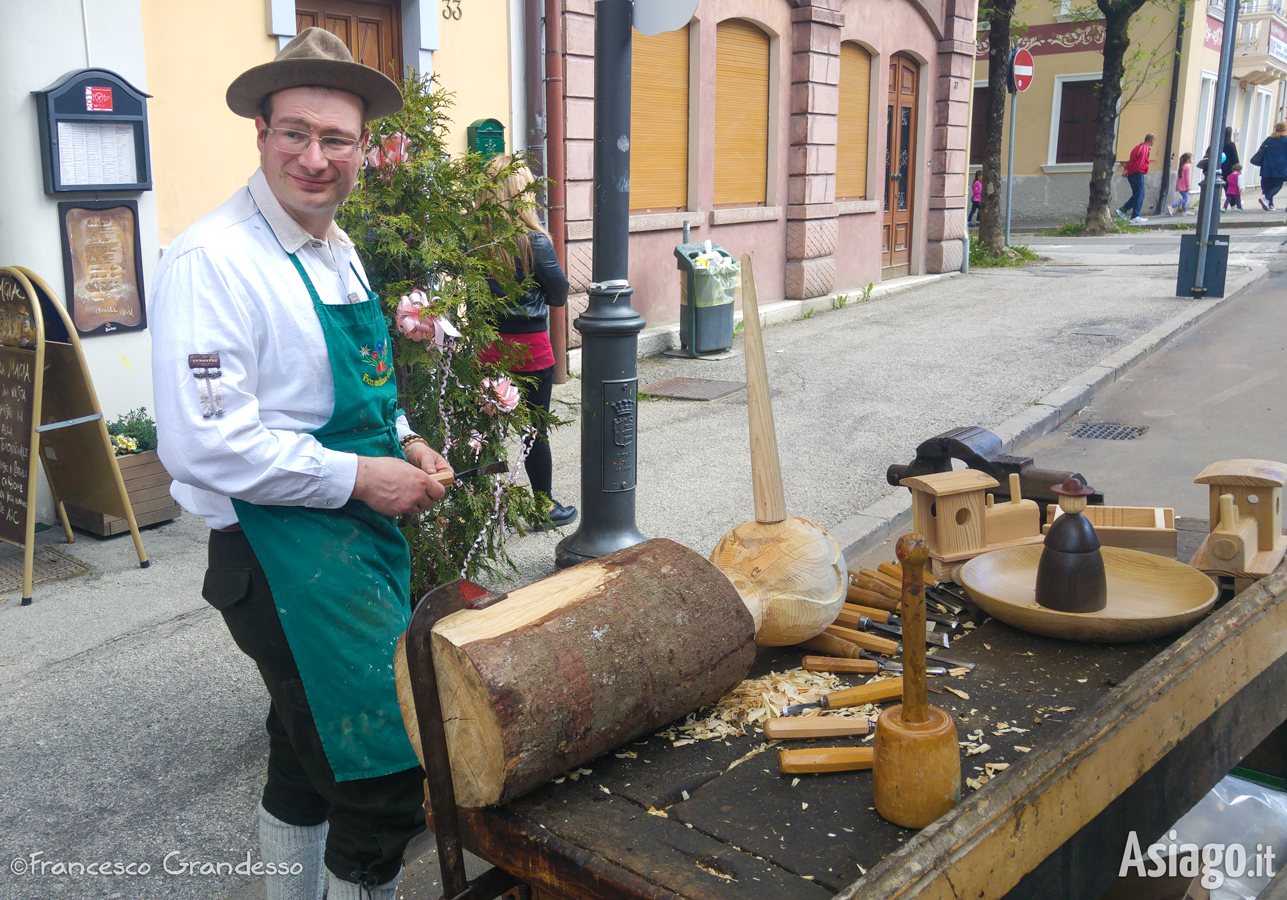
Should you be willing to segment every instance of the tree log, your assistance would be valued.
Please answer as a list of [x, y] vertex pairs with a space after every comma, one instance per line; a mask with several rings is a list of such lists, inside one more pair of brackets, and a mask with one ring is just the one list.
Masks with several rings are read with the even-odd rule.
[[458, 805], [473, 809], [506, 803], [605, 752], [719, 699], [746, 677], [755, 658], [754, 621], [731, 582], [702, 556], [670, 540], [657, 539], [587, 562], [512, 592], [505, 600], [483, 610], [462, 610], [444, 618], [432, 630], [432, 645]]

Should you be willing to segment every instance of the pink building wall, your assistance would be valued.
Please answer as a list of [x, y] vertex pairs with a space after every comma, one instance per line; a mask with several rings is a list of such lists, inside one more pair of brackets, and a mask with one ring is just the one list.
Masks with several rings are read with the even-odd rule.
[[[736, 255], [751, 252], [761, 302], [817, 297], [881, 280], [882, 199], [843, 203], [834, 201], [840, 41], [856, 40], [872, 52], [872, 140], [869, 144], [868, 195], [883, 199], [886, 103], [889, 56], [902, 51], [921, 62], [911, 273], [948, 271], [959, 267], [965, 224], [964, 200], [965, 154], [974, 45], [974, 0], [802, 0], [701, 0], [690, 28], [689, 211], [632, 216], [629, 273], [635, 306], [652, 326], [676, 322], [679, 315], [679, 282], [672, 248], [682, 241], [683, 220], [691, 221], [691, 241], [712, 240]], [[765, 207], [713, 209], [716, 25], [727, 18], [749, 19], [771, 38], [769, 175]], [[572, 292], [572, 320], [585, 307], [591, 267], [593, 96], [593, 0], [565, 0], [565, 100], [567, 143], [567, 265]]]

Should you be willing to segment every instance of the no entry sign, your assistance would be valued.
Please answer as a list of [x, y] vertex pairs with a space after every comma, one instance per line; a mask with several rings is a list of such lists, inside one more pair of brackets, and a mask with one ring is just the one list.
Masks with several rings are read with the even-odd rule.
[[1012, 51], [1010, 65], [1010, 92], [1024, 92], [1032, 83], [1034, 76], [1034, 64], [1032, 55], [1028, 50], [1021, 48]]

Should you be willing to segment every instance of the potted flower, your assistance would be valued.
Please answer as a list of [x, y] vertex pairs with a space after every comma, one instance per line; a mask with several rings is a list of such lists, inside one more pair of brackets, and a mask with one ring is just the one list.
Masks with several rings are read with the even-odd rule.
[[[166, 471], [156, 452], [157, 440], [155, 422], [145, 408], [138, 408], [107, 424], [107, 428], [137, 524], [141, 527], [171, 520], [181, 516], [181, 508], [170, 495], [169, 489], [173, 479]], [[73, 526], [101, 536], [109, 536], [128, 531], [128, 523], [124, 519], [67, 503], [66, 508], [69, 520]]]

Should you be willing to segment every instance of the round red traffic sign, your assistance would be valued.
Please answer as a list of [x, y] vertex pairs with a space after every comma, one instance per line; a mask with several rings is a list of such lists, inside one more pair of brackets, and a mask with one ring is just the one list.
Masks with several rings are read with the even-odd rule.
[[1034, 77], [1034, 62], [1031, 54], [1027, 49], [1019, 48], [1013, 54], [1011, 66], [1011, 79], [1016, 91], [1023, 92], [1031, 85]]

